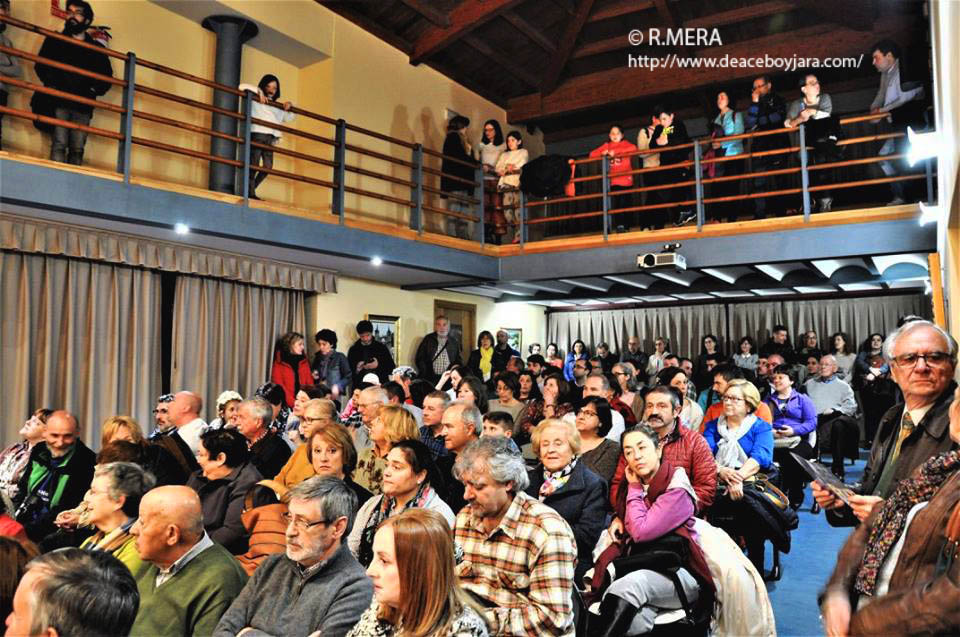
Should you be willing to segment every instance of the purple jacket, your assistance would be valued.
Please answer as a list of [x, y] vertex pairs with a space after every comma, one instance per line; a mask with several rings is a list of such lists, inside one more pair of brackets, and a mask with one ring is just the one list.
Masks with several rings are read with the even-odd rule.
[[803, 437], [808, 437], [816, 431], [817, 423], [816, 407], [809, 397], [793, 389], [782, 410], [778, 404], [778, 397], [773, 393], [764, 400], [770, 408], [773, 416], [773, 428], [787, 426], [792, 427], [796, 435]]

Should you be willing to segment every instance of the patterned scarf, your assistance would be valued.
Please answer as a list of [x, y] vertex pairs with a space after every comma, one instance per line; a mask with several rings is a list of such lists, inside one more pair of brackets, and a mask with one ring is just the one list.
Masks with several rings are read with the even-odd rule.
[[576, 466], [580, 456], [574, 456], [570, 463], [558, 471], [552, 472], [544, 468], [544, 481], [539, 490], [539, 500], [542, 502], [550, 495], [564, 486], [568, 481], [573, 470]]
[[916, 505], [930, 500], [941, 486], [960, 466], [960, 451], [949, 451], [929, 459], [917, 470], [911, 478], [901, 481], [892, 494], [885, 500], [869, 534], [864, 555], [856, 578], [855, 589], [864, 595], [874, 595], [878, 574], [886, 558], [903, 531], [908, 513]]
[[[372, 546], [375, 533], [381, 522], [401, 511], [394, 511], [396, 504], [396, 498], [382, 494], [380, 502], [374, 509], [363, 530], [358, 555], [358, 561], [365, 567], [369, 566], [373, 558]], [[425, 480], [419, 487], [414, 497], [408, 501], [403, 510], [414, 508], [424, 508], [436, 493]]]

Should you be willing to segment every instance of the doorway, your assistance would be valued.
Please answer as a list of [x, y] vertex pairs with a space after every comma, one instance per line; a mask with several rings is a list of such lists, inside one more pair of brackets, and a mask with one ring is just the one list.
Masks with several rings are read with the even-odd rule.
[[461, 359], [465, 364], [468, 359], [471, 351], [475, 348], [476, 334], [476, 305], [440, 300], [435, 300], [434, 307], [434, 316], [444, 315], [450, 320], [450, 334], [461, 343]]

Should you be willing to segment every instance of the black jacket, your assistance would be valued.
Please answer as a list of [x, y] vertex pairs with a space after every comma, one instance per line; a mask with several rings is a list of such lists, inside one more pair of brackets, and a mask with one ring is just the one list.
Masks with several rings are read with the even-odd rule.
[[[745, 127], [748, 132], [784, 129], [784, 123], [786, 115], [786, 102], [780, 95], [771, 91], [768, 95], [761, 96], [757, 102], [750, 105], [744, 116]], [[752, 151], [769, 150], [786, 147], [790, 142], [788, 133], [787, 134], [769, 135], [754, 138], [751, 143]], [[783, 155], [775, 155], [770, 158], [781, 158]]]
[[393, 358], [386, 346], [375, 340], [371, 341], [370, 345], [364, 345], [359, 339], [349, 348], [347, 356], [353, 379], [354, 386], [358, 385], [366, 374], [372, 372], [366, 370], [356, 373], [357, 364], [362, 361], [367, 361], [371, 359], [376, 359], [378, 363], [377, 369], [371, 371], [380, 379], [381, 384], [386, 382], [390, 379], [390, 375], [396, 366]]
[[[66, 478], [59, 500], [40, 516], [30, 515], [34, 508], [27, 506], [31, 510], [18, 511], [17, 519], [24, 527], [30, 539], [37, 542], [55, 530], [54, 520], [60, 512], [76, 507], [83, 499], [92, 481], [97, 456], [81, 440], [77, 440], [75, 449], [68, 462], [57, 470], [58, 475]], [[14, 503], [18, 508], [27, 499], [33, 496], [43, 482], [39, 482], [30, 487], [30, 478], [35, 468], [45, 467], [49, 472], [53, 458], [46, 444], [41, 443], [34, 446], [28, 463], [20, 479], [17, 499]], [[56, 490], [56, 485], [62, 481], [55, 476], [49, 488]], [[55, 497], [55, 490], [51, 495]]]
[[[107, 55], [48, 36], [44, 41], [39, 52], [39, 56], [74, 66], [103, 75], [113, 77], [113, 73], [110, 59]], [[56, 68], [38, 62], [35, 66], [35, 72], [45, 86], [91, 99], [104, 95], [111, 87], [110, 83]], [[64, 105], [85, 113], [92, 113], [94, 107], [57, 98], [53, 98], [56, 106]], [[85, 33], [84, 42], [98, 46], [102, 46]]]
[[[672, 131], [667, 135], [668, 141], [665, 146], [659, 146], [652, 141], [651, 148], [659, 148], [664, 149], [660, 154], [660, 158], [661, 166], [678, 163], [688, 160], [694, 150], [691, 148], [671, 149], [671, 148], [689, 143], [690, 139], [684, 123], [680, 119], [675, 119], [671, 127]], [[655, 140], [659, 138], [664, 131], [663, 125], [658, 125], [655, 129], [653, 134], [650, 140]], [[682, 169], [689, 172], [689, 166]]]
[[[198, 493], [202, 507], [204, 527], [212, 539], [235, 555], [244, 554], [248, 548], [249, 534], [243, 524], [241, 516], [244, 510], [244, 500], [249, 490], [263, 477], [252, 463], [244, 463], [231, 471], [229, 475], [224, 478], [209, 480], [203, 476], [201, 471], [194, 472], [186, 484]], [[270, 498], [262, 498], [254, 497], [254, 506], [260, 506], [271, 502]]]
[[[466, 151], [461, 140], [460, 134], [456, 132], [447, 132], [442, 151], [443, 154], [466, 162], [475, 163], [473, 159]], [[445, 158], [441, 161], [441, 172], [459, 178], [473, 181], [475, 177], [475, 167], [471, 165], [466, 165], [460, 162]], [[440, 189], [444, 192], [472, 193], [475, 187], [456, 179], [451, 179], [441, 175]]]
[[[439, 381], [439, 375], [434, 372], [433, 363], [438, 354], [438, 338], [435, 332], [426, 335], [422, 340], [415, 355], [415, 363], [419, 377], [435, 384]], [[445, 345], [450, 364], [457, 364], [462, 365], [462, 361], [459, 342], [448, 334]]]
[[[570, 525], [576, 539], [578, 551], [578, 557], [575, 578], [576, 582], [593, 565], [592, 552], [605, 526], [608, 509], [607, 484], [602, 478], [589, 469], [581, 459], [573, 470], [566, 484], [544, 499], [543, 503], [552, 508]], [[539, 492], [544, 481], [542, 464], [529, 471], [530, 484], [526, 490], [527, 494], [534, 498], [539, 498]]]
[[319, 351], [314, 354], [311, 370], [316, 384], [323, 383], [332, 389], [334, 385], [339, 386], [341, 396], [347, 394], [352, 377], [352, 371], [346, 356], [336, 350], [331, 352], [324, 368], [324, 357]]
[[290, 447], [278, 434], [269, 433], [251, 447], [250, 452], [250, 461], [257, 469], [264, 478], [272, 480], [280, 471], [289, 459], [292, 453]]
[[[876, 488], [884, 466], [894, 446], [905, 406], [902, 402], [886, 412], [880, 422], [863, 475], [862, 482], [856, 493], [863, 495], [877, 495], [884, 498], [888, 497], [897, 483], [911, 476], [915, 469], [933, 456], [957, 448], [949, 434], [949, 410], [957, 384], [952, 381], [911, 434], [902, 444], [889, 492], [875, 493]], [[834, 526], [852, 526], [858, 523], [848, 506], [827, 511], [827, 521]]]

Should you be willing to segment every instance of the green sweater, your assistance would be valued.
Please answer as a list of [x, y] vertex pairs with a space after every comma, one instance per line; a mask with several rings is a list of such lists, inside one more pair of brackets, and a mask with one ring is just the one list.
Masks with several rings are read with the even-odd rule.
[[130, 634], [132, 637], [201, 636], [211, 635], [221, 617], [242, 590], [248, 578], [234, 556], [218, 544], [214, 544], [187, 563], [185, 567], [159, 587], [155, 587], [155, 579], [159, 572], [157, 566], [151, 564], [137, 581], [140, 595], [140, 604], [138, 613]]

